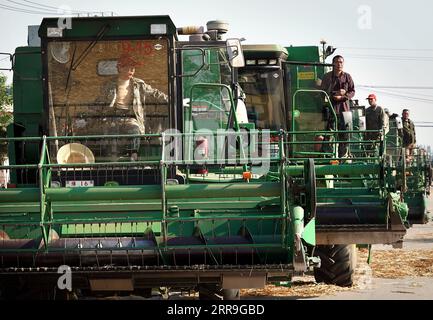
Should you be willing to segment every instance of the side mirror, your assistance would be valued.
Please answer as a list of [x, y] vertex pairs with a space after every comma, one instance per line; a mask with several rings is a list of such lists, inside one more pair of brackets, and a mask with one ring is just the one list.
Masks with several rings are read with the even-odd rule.
[[226, 43], [226, 47], [229, 60], [231, 66], [234, 67], [238, 68], [243, 67], [245, 66], [245, 62], [243, 53], [241, 45], [239, 39], [227, 39]]

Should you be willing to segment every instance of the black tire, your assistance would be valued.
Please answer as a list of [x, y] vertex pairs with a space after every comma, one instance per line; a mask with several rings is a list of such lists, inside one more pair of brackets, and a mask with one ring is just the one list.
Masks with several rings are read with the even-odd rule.
[[349, 287], [353, 285], [354, 271], [356, 267], [356, 247], [353, 245], [322, 245], [316, 247], [314, 255], [319, 256], [321, 260], [321, 268], [314, 268], [314, 275], [317, 283], [323, 282], [327, 284], [331, 284], [343, 287]]
[[307, 202], [306, 208], [310, 219], [314, 218], [316, 215], [317, 199], [317, 195], [316, 193], [317, 189], [316, 184], [316, 180], [315, 167], [314, 160], [310, 158], [304, 162], [304, 170], [305, 178], [304, 176], [305, 183]]
[[199, 287], [199, 299], [202, 300], [240, 300], [240, 290], [238, 289], [222, 289], [215, 286], [208, 285], [204, 285]]

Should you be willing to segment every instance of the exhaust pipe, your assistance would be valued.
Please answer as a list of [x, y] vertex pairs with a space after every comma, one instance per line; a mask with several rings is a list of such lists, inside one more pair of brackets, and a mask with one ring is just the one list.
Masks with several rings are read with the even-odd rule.
[[227, 33], [229, 25], [227, 22], [219, 20], [213, 20], [206, 23], [207, 29], [206, 33], [203, 26], [188, 26], [177, 28], [178, 35], [189, 35], [189, 41], [206, 41], [211, 40], [215, 41], [219, 40], [223, 40], [223, 35]]

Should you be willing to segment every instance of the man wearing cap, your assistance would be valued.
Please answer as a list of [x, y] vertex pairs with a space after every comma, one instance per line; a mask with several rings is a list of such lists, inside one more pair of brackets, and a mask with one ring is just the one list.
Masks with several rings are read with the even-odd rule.
[[[324, 91], [327, 92], [331, 99], [337, 118], [339, 131], [343, 131], [348, 130], [343, 116], [343, 112], [350, 111], [349, 101], [354, 97], [355, 93], [354, 83], [351, 75], [343, 71], [344, 65], [344, 57], [338, 55], [333, 58], [333, 71], [326, 73], [323, 78], [320, 88]], [[339, 143], [339, 157], [343, 157], [347, 155], [347, 143]], [[341, 142], [349, 139], [349, 135], [344, 133], [340, 133], [338, 138]]]
[[409, 119], [409, 111], [408, 109], [404, 109], [402, 113], [402, 121], [403, 127], [402, 131], [401, 136], [403, 143], [403, 147], [406, 148], [406, 153], [407, 161], [410, 161], [412, 159], [413, 151], [414, 146], [415, 148], [416, 140], [416, 135], [414, 123]]
[[[100, 96], [95, 100], [99, 104], [109, 105], [109, 108], [103, 111], [106, 116], [108, 126], [105, 126], [104, 134], [144, 134], [146, 125], [146, 115], [145, 106], [147, 101], [153, 104], [168, 104], [168, 96], [159, 90], [154, 88], [147, 84], [142, 80], [134, 77], [136, 67], [143, 64], [129, 54], [122, 54], [117, 61], [117, 65], [118, 75], [116, 81], [111, 81], [102, 88]], [[139, 139], [134, 139], [133, 144], [128, 150], [132, 160], [136, 160], [139, 146]]]
[[[382, 107], [377, 105], [377, 99], [375, 94], [370, 94], [367, 98], [370, 106], [366, 110], [366, 130], [383, 130], [386, 124], [385, 121], [385, 113]], [[368, 132], [365, 136], [366, 140], [380, 140], [382, 136], [382, 133], [377, 132]]]

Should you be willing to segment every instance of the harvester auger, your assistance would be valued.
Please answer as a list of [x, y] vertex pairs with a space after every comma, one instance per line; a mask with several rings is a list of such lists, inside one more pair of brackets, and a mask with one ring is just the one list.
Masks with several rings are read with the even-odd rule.
[[[177, 30], [168, 15], [147, 17], [106, 17], [74, 18], [72, 29], [59, 28], [57, 19], [44, 19], [39, 29], [41, 45], [17, 48], [14, 57], [14, 122], [8, 129], [8, 139], [10, 165], [1, 167], [10, 173], [8, 188], [0, 189], [0, 289], [3, 297], [18, 297], [25, 292], [37, 292], [39, 297], [52, 298], [58, 290], [59, 266], [71, 273], [71, 290], [102, 293], [148, 291], [155, 286], [198, 290], [202, 298], [221, 295], [227, 298], [239, 298], [239, 288], [263, 287], [268, 282], [288, 280], [295, 273], [301, 273], [320, 262], [307, 254], [315, 243], [314, 201], [305, 201], [305, 197], [315, 200], [314, 161], [308, 159], [296, 169], [297, 181], [292, 179], [284, 150], [286, 134], [276, 131], [281, 148], [271, 156], [267, 155], [270, 134], [265, 130], [255, 134], [253, 126], [238, 119], [239, 99], [236, 77], [238, 67], [243, 65], [242, 50], [237, 39], [222, 41], [221, 35], [227, 31], [227, 25], [215, 21], [208, 24], [208, 32], [194, 28], [195, 42], [178, 42], [177, 34], [189, 32]], [[253, 156], [246, 147], [256, 147], [261, 152]], [[240, 128], [247, 128], [247, 144]], [[273, 168], [273, 175], [266, 173], [266, 166]]]
[[[337, 129], [336, 116], [329, 97], [325, 92], [318, 89], [317, 81], [324, 76], [325, 68], [332, 66], [321, 62], [319, 47], [283, 47], [275, 45], [248, 45], [243, 48], [247, 65], [239, 71], [239, 81], [247, 96], [246, 105], [250, 116], [258, 128], [286, 129], [286, 137], [284, 145], [288, 163], [288, 174], [294, 181], [303, 175], [303, 161], [314, 159], [316, 194], [316, 246], [313, 251], [322, 259], [321, 267], [315, 270], [316, 280], [345, 286], [352, 284], [355, 265], [354, 244], [399, 243], [407, 231], [404, 224], [407, 214], [407, 207], [402, 201], [401, 185], [403, 175], [395, 174], [395, 170], [403, 173], [401, 160], [392, 167], [385, 161], [385, 140], [365, 141], [364, 136], [366, 132], [362, 125], [364, 119], [364, 108], [354, 104], [346, 122], [349, 141], [339, 140], [340, 133]], [[343, 158], [337, 156], [338, 143], [347, 143], [350, 156]], [[279, 151], [278, 143], [274, 142], [270, 150]], [[301, 200], [308, 206], [313, 201], [307, 197]], [[272, 141], [279, 141], [276, 136]]]

